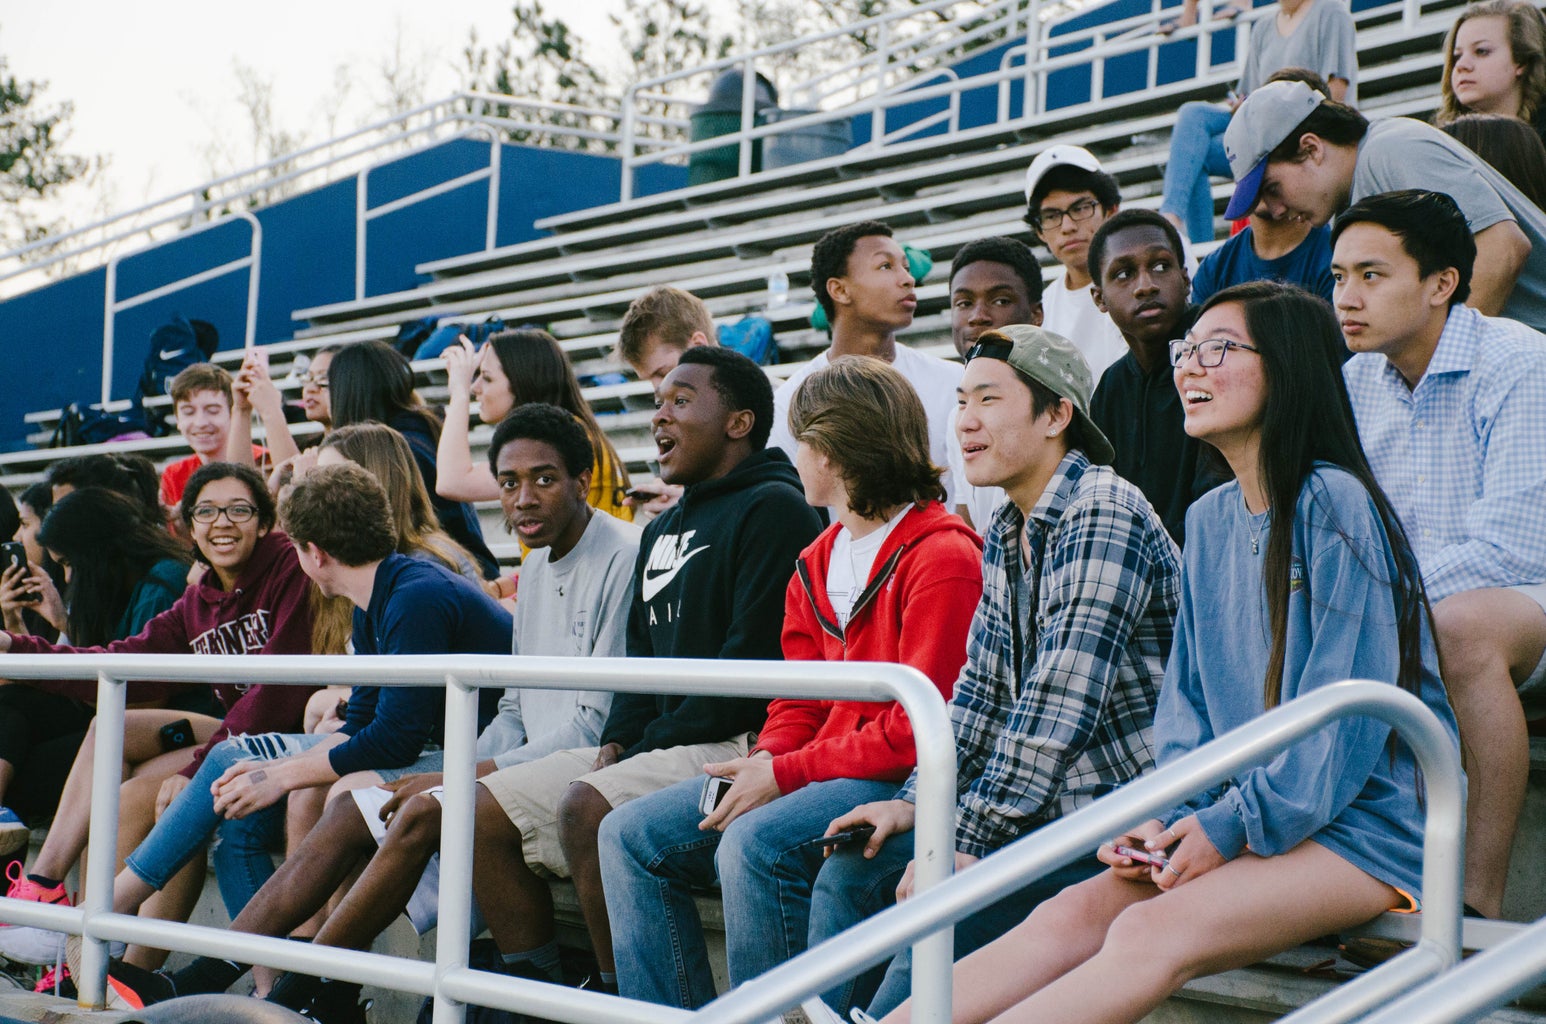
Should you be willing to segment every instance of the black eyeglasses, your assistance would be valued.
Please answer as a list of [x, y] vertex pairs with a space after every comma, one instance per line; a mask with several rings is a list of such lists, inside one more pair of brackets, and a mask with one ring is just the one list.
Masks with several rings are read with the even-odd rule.
[[1065, 210], [1045, 206], [1040, 211], [1028, 214], [1026, 218], [1027, 223], [1038, 232], [1057, 229], [1065, 216], [1076, 222], [1082, 222], [1091, 218], [1100, 207], [1099, 203], [1091, 199], [1081, 199]]
[[1180, 367], [1196, 352], [1199, 367], [1213, 368], [1221, 365], [1229, 349], [1240, 349], [1251, 352], [1260, 352], [1256, 347], [1232, 339], [1212, 338], [1196, 342], [1185, 340], [1174, 340], [1169, 343], [1170, 360], [1172, 367]]
[[203, 524], [214, 524], [223, 513], [231, 524], [241, 524], [252, 520], [258, 513], [257, 507], [249, 504], [237, 503], [227, 506], [219, 506], [211, 504], [201, 504], [194, 507], [190, 516], [194, 521]]
[[298, 378], [303, 388], [312, 387], [326, 390], [329, 386], [329, 381], [327, 375], [318, 375], [309, 373], [303, 375]]

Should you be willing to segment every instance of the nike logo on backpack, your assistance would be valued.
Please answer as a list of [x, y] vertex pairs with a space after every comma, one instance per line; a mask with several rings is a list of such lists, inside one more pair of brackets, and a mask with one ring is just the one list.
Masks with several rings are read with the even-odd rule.
[[642, 597], [646, 603], [650, 602], [672, 581], [691, 558], [710, 547], [705, 545], [689, 549], [688, 544], [697, 531], [689, 530], [679, 536], [664, 536], [657, 538], [644, 569], [641, 584]]

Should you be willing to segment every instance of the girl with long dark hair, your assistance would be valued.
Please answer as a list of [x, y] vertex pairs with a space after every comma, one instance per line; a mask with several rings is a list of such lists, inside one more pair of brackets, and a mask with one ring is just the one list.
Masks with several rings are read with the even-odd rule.
[[485, 543], [475, 511], [467, 504], [438, 496], [436, 452], [442, 429], [441, 420], [428, 408], [413, 389], [413, 371], [407, 359], [389, 345], [376, 340], [344, 346], [333, 356], [328, 373], [332, 426], [337, 428], [372, 420], [397, 430], [408, 441], [441, 524], [447, 533], [472, 554], [485, 578], [492, 579], [498, 576], [498, 563]]
[[632, 520], [632, 510], [625, 502], [629, 481], [626, 468], [586, 402], [568, 357], [556, 339], [545, 330], [525, 329], [501, 332], [492, 336], [479, 352], [465, 339], [445, 352], [449, 395], [446, 424], [439, 441], [438, 457], [440, 474], [437, 486], [439, 495], [455, 500], [481, 501], [498, 499], [499, 491], [487, 464], [472, 459], [468, 431], [470, 399], [478, 399], [480, 421], [496, 425], [514, 408], [533, 402], [554, 405], [572, 414], [584, 427], [596, 454], [588, 503], [621, 519]]
[[[1225, 290], [1210, 300], [1188, 338], [1171, 343], [1175, 382], [1184, 402], [1186, 431], [1215, 447], [1237, 478], [1202, 497], [1188, 513], [1180, 615], [1154, 724], [1160, 767], [1284, 701], [1347, 678], [1381, 679], [1414, 693], [1454, 732], [1415, 558], [1395, 515], [1364, 460], [1339, 368], [1340, 333], [1329, 305], [1289, 285], [1253, 283]], [[1316, 937], [1358, 925], [1386, 911], [1420, 908], [1423, 809], [1415, 757], [1383, 723], [1355, 715], [1330, 724], [1274, 758], [1114, 840], [1167, 859], [1144, 865], [1104, 844], [1098, 854], [1111, 870], [1064, 890], [1001, 939], [956, 967], [955, 1021], [1138, 1021], [1193, 977], [1244, 966]]]
[[[170, 607], [183, 592], [190, 555], [165, 529], [146, 522], [140, 506], [122, 495], [94, 487], [66, 494], [37, 526], [33, 542], [40, 560], [46, 556], [62, 569], [66, 582], [62, 601], [70, 635], [87, 646], [136, 635], [151, 618]], [[0, 854], [10, 853], [26, 845], [29, 825], [42, 825], [53, 814], [69, 771], [95, 712], [92, 703], [27, 685], [0, 687], [0, 807]], [[172, 704], [188, 710], [208, 709], [210, 704], [205, 687]], [[23, 573], [40, 588], [53, 585], [31, 557]]]

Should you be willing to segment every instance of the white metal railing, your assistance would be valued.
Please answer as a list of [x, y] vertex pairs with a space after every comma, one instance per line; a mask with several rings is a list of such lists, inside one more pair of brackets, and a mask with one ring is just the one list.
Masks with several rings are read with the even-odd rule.
[[1472, 957], [1451, 971], [1420, 985], [1364, 1018], [1365, 1024], [1454, 1024], [1480, 1020], [1491, 1011], [1537, 988], [1546, 976], [1546, 919], [1542, 919], [1503, 942]]
[[117, 313], [216, 278], [245, 269], [249, 272], [243, 345], [249, 350], [255, 343], [262, 247], [262, 227], [257, 218], [248, 211], [239, 211], [193, 228], [162, 244], [171, 244], [217, 228], [244, 221], [250, 226], [251, 235], [247, 255], [212, 268], [190, 274], [169, 283], [119, 300], [117, 275], [122, 256], [114, 255], [107, 262], [104, 292], [104, 313], [100, 402], [105, 407], [110, 401], [114, 366], [115, 326]]
[[[1085, 66], [1091, 67], [1091, 99], [1056, 110], [1059, 117], [1098, 112], [1108, 103], [1104, 67], [1113, 57], [1148, 52], [1146, 90], [1156, 89], [1160, 47], [1191, 39], [1198, 41], [1191, 86], [1222, 85], [1236, 79], [1250, 24], [1274, 10], [1268, 6], [1235, 19], [1236, 60], [1216, 65], [1212, 62], [1211, 36], [1225, 29], [1203, 3], [1197, 24], [1160, 36], [1155, 32], [1161, 21], [1177, 12], [1155, 0], [1149, 13], [1051, 36], [1057, 24], [1088, 14], [1089, 7], [1064, 14], [1067, 5], [1039, 0], [1007, 0], [985, 4], [973, 12], [983, 20], [972, 31], [940, 43], [927, 33], [893, 46], [889, 34], [906, 20], [959, 8], [958, 0], [937, 0], [808, 37], [640, 82], [624, 97], [621, 131], [622, 201], [633, 199], [636, 168], [731, 146], [737, 147], [737, 177], [751, 174], [754, 142], [793, 129], [865, 117], [871, 118], [870, 148], [882, 148], [948, 119], [952, 131], [956, 127], [955, 112], [964, 93], [985, 87], [998, 89], [998, 122], [1009, 126], [1046, 117], [1046, 82], [1052, 71]], [[882, 39], [875, 51], [790, 89], [813, 106], [835, 98], [850, 97], [828, 109], [759, 126], [754, 105], [756, 63], [770, 64], [790, 52], [834, 37], [875, 29]], [[695, 142], [683, 141], [687, 118], [645, 114], [659, 106], [689, 108], [689, 102], [665, 89], [690, 78], [739, 68], [743, 89], [738, 129]], [[941, 73], [928, 62], [964, 52], [965, 44], [996, 38], [1021, 40], [1007, 50], [998, 69], [965, 78], [953, 73], [943, 83], [926, 84]], [[1426, 7], [1449, 7], [1447, 0], [1392, 0], [1357, 13], [1359, 21], [1399, 14], [1402, 26], [1410, 32], [1420, 24]], [[919, 122], [888, 130], [886, 113], [896, 107], [945, 98], [952, 113], [923, 115]], [[644, 123], [672, 128], [671, 137], [648, 137], [640, 129]], [[1018, 86], [1024, 99], [1021, 116], [1011, 119], [1011, 97]], [[1075, 51], [1052, 56], [1050, 51], [1076, 47]]]
[[[439, 922], [434, 963], [111, 913], [114, 857], [89, 858], [84, 899], [79, 907], [65, 908], [0, 898], [0, 920], [83, 935], [82, 971], [75, 979], [82, 1006], [101, 1006], [110, 940], [214, 956], [430, 996], [434, 996], [434, 1024], [461, 1024], [467, 1001], [582, 1024], [611, 1024], [622, 1017], [645, 1024], [669, 1024], [689, 1018], [684, 1011], [468, 969], [473, 830], [473, 764], [479, 687], [519, 685], [600, 691], [900, 701], [913, 727], [919, 768], [916, 835], [917, 878], [920, 891], [945, 881], [954, 864], [955, 751], [946, 707], [932, 683], [914, 668], [894, 664], [656, 659], [551, 658], [496, 656], [301, 656], [5, 655], [4, 674], [11, 679], [98, 678], [90, 841], [94, 850], [116, 849], [126, 681], [196, 682], [251, 681], [289, 685], [444, 685], [446, 692], [444, 795]], [[949, 1020], [952, 935], [948, 929], [916, 943], [914, 975], [920, 1001], [915, 1020], [943, 1024]], [[791, 1006], [804, 994], [788, 990], [786, 1004]]]
[[[1112, 836], [1266, 761], [1299, 739], [1341, 717], [1364, 715], [1387, 722], [1413, 750], [1424, 777], [1426, 812], [1423, 849], [1423, 911], [1421, 940], [1412, 948], [1284, 1019], [1299, 1024], [1339, 1024], [1357, 1019], [1460, 961], [1465, 789], [1456, 744], [1437, 719], [1417, 698], [1389, 684], [1350, 680], [1328, 686], [1280, 706], [1080, 810], [1044, 826], [939, 886], [864, 922], [754, 980], [745, 982], [704, 1009], [717, 1024], [752, 1024], [769, 1018], [788, 1003], [791, 994], [821, 992], [894, 954], [914, 940], [962, 918], [1089, 852]], [[1384, 1024], [1414, 1019], [1392, 1015]]]
[[[43, 271], [66, 260], [85, 259], [80, 270], [104, 263], [119, 243], [142, 237], [149, 241], [200, 222], [231, 208], [250, 205], [277, 188], [312, 188], [348, 177], [385, 155], [455, 136], [478, 124], [507, 132], [530, 133], [596, 143], [611, 150], [618, 147], [620, 112], [471, 91], [463, 91], [242, 170], [160, 198], [84, 226], [0, 254], [0, 284], [27, 275], [39, 280]], [[46, 256], [29, 261], [26, 257], [46, 252]], [[608, 127], [583, 127], [596, 122]]]
[[356, 192], [356, 241], [355, 300], [363, 300], [366, 295], [367, 260], [367, 232], [371, 221], [460, 188], [482, 181], [487, 181], [488, 196], [486, 205], [484, 251], [495, 248], [497, 238], [498, 204], [500, 186], [501, 142], [499, 134], [490, 125], [482, 124], [474, 127], [474, 133], [485, 136], [489, 144], [489, 157], [487, 166], [421, 189], [375, 207], [369, 206], [368, 193], [370, 165], [357, 171]]

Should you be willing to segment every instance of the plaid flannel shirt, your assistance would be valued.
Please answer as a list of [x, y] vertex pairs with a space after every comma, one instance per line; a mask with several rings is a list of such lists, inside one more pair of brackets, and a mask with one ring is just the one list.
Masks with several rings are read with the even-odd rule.
[[1512, 320], [1484, 316], [1468, 306], [1453, 306], [1424, 375], [1413, 389], [1383, 354], [1361, 353], [1346, 362], [1344, 373], [1364, 450], [1377, 480], [1394, 507], [1416, 555], [1429, 599], [1434, 602], [1464, 590], [1546, 583], [1546, 531], [1541, 528], [1546, 506], [1546, 336]]
[[[957, 850], [982, 857], [1039, 825], [1081, 807], [1141, 774], [1153, 764], [1152, 720], [1178, 607], [1180, 566], [1177, 549], [1155, 512], [1137, 488], [1075, 449], [1063, 459], [1028, 520], [1013, 503], [1004, 503], [993, 521], [985, 542], [982, 598], [969, 633], [968, 656], [950, 708], [958, 753]], [[1033, 607], [1020, 608], [1016, 581], [1026, 579]], [[1023, 527], [1032, 552], [1031, 564], [1022, 565], [1020, 541]], [[913, 801], [915, 777], [902, 787], [901, 798]]]

